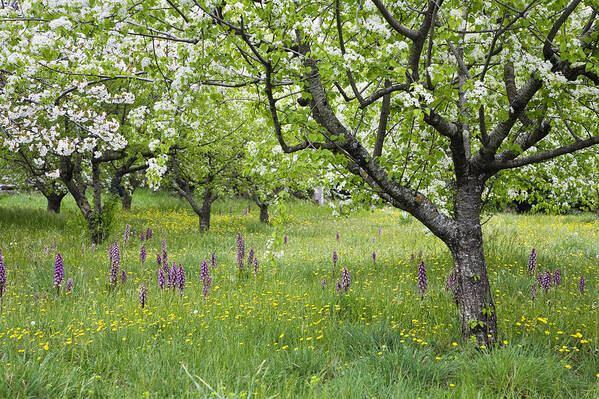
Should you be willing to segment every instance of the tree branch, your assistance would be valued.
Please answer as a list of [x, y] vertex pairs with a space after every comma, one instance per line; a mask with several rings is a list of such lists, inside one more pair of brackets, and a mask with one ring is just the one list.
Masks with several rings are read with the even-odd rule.
[[389, 24], [393, 29], [402, 35], [414, 41], [418, 40], [420, 32], [407, 28], [402, 25], [393, 17], [389, 11], [380, 0], [371, 0], [375, 5], [383, 17]]
[[512, 128], [520, 116], [524, 111], [529, 102], [542, 86], [542, 81], [532, 75], [516, 96], [511, 104], [508, 119], [498, 123], [493, 131], [489, 136], [488, 144], [481, 147], [479, 151], [473, 159], [473, 163], [484, 169], [483, 163], [492, 161], [495, 154], [498, 149], [510, 132]]
[[593, 137], [551, 150], [534, 154], [523, 158], [519, 158], [504, 162], [496, 161], [490, 164], [490, 168], [494, 170], [509, 169], [542, 162], [552, 159], [559, 156], [575, 152], [582, 149], [590, 147], [599, 143], [599, 136], [593, 136]]
[[[381, 157], [384, 142], [387, 132], [387, 126], [390, 113], [390, 105], [391, 95], [387, 93], [383, 98], [380, 113], [376, 139], [373, 154], [374, 157]], [[385, 79], [385, 87], [390, 86], [390, 81]]]

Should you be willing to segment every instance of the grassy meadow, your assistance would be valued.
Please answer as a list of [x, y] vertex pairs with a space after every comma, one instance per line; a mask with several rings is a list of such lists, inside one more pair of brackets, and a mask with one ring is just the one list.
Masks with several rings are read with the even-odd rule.
[[[198, 233], [198, 218], [183, 202], [163, 193], [136, 193], [131, 211], [117, 211], [116, 230], [104, 244], [94, 248], [83, 233], [72, 198], [65, 199], [61, 215], [47, 214], [43, 197], [31, 193], [0, 197], [0, 244], [9, 278], [0, 310], [0, 398], [50, 397], [189, 398], [203, 397], [226, 398], [493, 398], [599, 398], [599, 222], [592, 215], [554, 216], [493, 215], [484, 226], [488, 267], [497, 307], [501, 343], [491, 351], [461, 341], [458, 314], [450, 292], [444, 289], [452, 264], [448, 250], [419, 223], [395, 209], [365, 210], [338, 217], [330, 209], [299, 201], [287, 203], [287, 217], [274, 227], [259, 223], [257, 208], [242, 200], [215, 202], [210, 233]], [[156, 255], [161, 252], [164, 237], [169, 259], [185, 266], [186, 288], [182, 293], [158, 288]], [[561, 269], [563, 282], [547, 291], [539, 287], [533, 302], [529, 288], [538, 281], [527, 272], [528, 256], [533, 247], [537, 250], [538, 271]], [[108, 245], [118, 240], [128, 281], [109, 288]], [[246, 256], [252, 246], [259, 260], [259, 273], [239, 272], [236, 257], [238, 231], [244, 239]], [[216, 253], [216, 267], [210, 271], [213, 284], [204, 298], [199, 264]], [[63, 256], [65, 276], [59, 295], [52, 284], [56, 252]], [[426, 264], [429, 288], [422, 299], [417, 287], [417, 264], [421, 258]], [[351, 274], [350, 290], [338, 293], [335, 284], [345, 267]], [[146, 307], [140, 308], [138, 288], [143, 282], [148, 288]], [[128, 222], [137, 233], [123, 247], [123, 229]], [[153, 238], [141, 242], [138, 233], [152, 227]], [[147, 250], [147, 261], [142, 265], [139, 255], [142, 243]], [[75, 281], [71, 294], [63, 290], [68, 277]], [[579, 291], [580, 276], [586, 278], [586, 294]], [[332, 261], [333, 250], [339, 255], [335, 268]]]

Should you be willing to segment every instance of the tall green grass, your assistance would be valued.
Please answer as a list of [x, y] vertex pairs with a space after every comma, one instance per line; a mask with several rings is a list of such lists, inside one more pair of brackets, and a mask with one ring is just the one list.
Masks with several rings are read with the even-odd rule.
[[[282, 215], [273, 210], [274, 227], [260, 224], [256, 207], [244, 216], [250, 202], [242, 200], [217, 201], [214, 205], [211, 232], [199, 233], [197, 216], [179, 199], [163, 193], [139, 192], [134, 198], [132, 211], [117, 214], [119, 227], [104, 244], [93, 249], [78, 222], [74, 202], [66, 198], [60, 215], [47, 214], [42, 196], [22, 194], [0, 198], [0, 240], [9, 280], [0, 313], [0, 397], [178, 397], [305, 397], [324, 398], [407, 397], [483, 397], [564, 397], [599, 397], [598, 312], [599, 222], [587, 215], [565, 217], [494, 215], [484, 227], [489, 273], [498, 311], [500, 344], [490, 352], [461, 342], [458, 312], [444, 284], [452, 265], [448, 250], [419, 224], [395, 209], [357, 212], [343, 217], [333, 217], [330, 208], [299, 201], [290, 202]], [[169, 260], [185, 265], [188, 283], [183, 295], [158, 290], [156, 255], [161, 249], [161, 239], [166, 238]], [[128, 282], [109, 290], [107, 245], [117, 240], [121, 244], [124, 224], [130, 223], [137, 235], [123, 249], [123, 267], [128, 273]], [[530, 299], [530, 285], [537, 281], [527, 273], [528, 254], [533, 247], [538, 250], [539, 271], [562, 269], [563, 284], [546, 293], [539, 287], [535, 302]], [[236, 233], [244, 236], [247, 251], [254, 246], [260, 261], [259, 274], [239, 273], [236, 261]], [[55, 252], [63, 254], [66, 278], [74, 278], [73, 293], [56, 295], [52, 280]], [[204, 300], [198, 266], [215, 251], [217, 258], [210, 295]], [[416, 285], [417, 264], [409, 258], [420, 251], [427, 266], [430, 288], [422, 300]], [[145, 242], [149, 258], [143, 266], [139, 260], [140, 241], [137, 233], [151, 227], [155, 238]], [[349, 292], [336, 293], [335, 284], [345, 266], [351, 272], [352, 284]], [[148, 305], [141, 310], [137, 297], [140, 283], [148, 285]], [[587, 293], [581, 294], [577, 287], [580, 276], [587, 278]], [[332, 267], [331, 252], [340, 254], [336, 270]]]

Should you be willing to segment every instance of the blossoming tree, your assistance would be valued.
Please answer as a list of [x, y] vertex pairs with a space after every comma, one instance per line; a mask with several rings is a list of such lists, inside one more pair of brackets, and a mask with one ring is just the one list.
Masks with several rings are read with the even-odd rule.
[[[599, 67], [596, 50], [599, 22], [593, 0], [520, 0], [509, 2], [439, 0], [394, 2], [379, 0], [316, 2], [183, 0], [147, 0], [129, 4], [122, 2], [53, 2], [53, 8], [42, 2], [23, 2], [23, 7], [10, 17], [34, 24], [43, 19], [54, 25], [56, 35], [70, 37], [79, 33], [93, 38], [94, 43], [118, 43], [122, 50], [112, 61], [124, 66], [106, 77], [142, 73], [169, 83], [170, 90], [176, 93], [184, 80], [239, 90], [247, 100], [266, 105], [275, 138], [285, 153], [312, 150], [355, 178], [350, 179], [392, 205], [410, 213], [446, 244], [454, 260], [458, 301], [464, 338], [473, 337], [480, 346], [497, 340], [497, 318], [487, 274], [480, 217], [485, 199], [495, 191], [506, 192], [517, 187], [510, 171], [552, 166], [566, 172], [570, 155], [578, 151], [588, 163], [596, 162], [596, 153], [584, 151], [599, 142], [594, 130], [598, 117], [596, 103], [599, 81]], [[42, 54], [49, 47], [43, 39], [30, 41]], [[160, 170], [167, 163], [165, 159], [150, 164], [150, 170]], [[140, 63], [130, 55], [143, 50]], [[70, 34], [59, 31], [68, 21]], [[5, 54], [11, 63], [20, 55]]]
[[[31, 172], [42, 182], [46, 176], [46, 185], [58, 178], [74, 198], [84, 218], [93, 241], [98, 243], [105, 237], [105, 227], [102, 200], [102, 170], [107, 163], [133, 158], [148, 141], [143, 136], [139, 137], [135, 128], [128, 123], [128, 114], [135, 101], [135, 96], [129, 89], [135, 89], [133, 82], [149, 81], [126, 67], [122, 48], [113, 37], [103, 42], [102, 47], [86, 33], [70, 29], [73, 24], [66, 15], [60, 15], [60, 11], [36, 2], [17, 2], [15, 11], [11, 5], [0, 8], [4, 17], [0, 34], [3, 45], [0, 49], [0, 72], [3, 84], [0, 90], [0, 124], [2, 128], [1, 145], [13, 153], [22, 155], [23, 159], [31, 164]], [[42, 17], [32, 21], [21, 16], [25, 11]], [[88, 184], [93, 189], [93, 198], [91, 203], [85, 194]], [[59, 16], [52, 20], [45, 18], [57, 10]]]
[[[389, 203], [412, 214], [446, 244], [453, 255], [464, 338], [473, 336], [480, 345], [493, 342], [497, 336], [497, 318], [487, 274], [480, 217], [483, 199], [496, 181], [509, 170], [530, 167], [599, 143], [591, 127], [597, 117], [595, 107], [599, 79], [595, 53], [597, 12], [583, 0], [505, 3], [438, 1], [397, 3], [392, 7], [381, 0], [346, 2], [338, 0], [331, 3], [307, 2], [193, 2], [160, 4], [170, 9], [165, 13], [176, 29], [163, 25], [138, 33], [157, 36], [164, 40], [184, 42], [205, 52], [196, 68], [198, 76], [233, 85], [256, 85], [262, 88], [256, 99], [268, 102], [275, 135], [285, 153], [312, 149], [330, 154]], [[145, 2], [144, 10], [131, 15], [130, 19], [147, 18], [152, 12]]]
[[270, 217], [269, 208], [273, 205], [284, 206], [280, 201], [285, 198], [289, 198], [290, 193], [305, 192], [322, 183], [323, 177], [323, 168], [328, 165], [328, 161], [314, 159], [309, 153], [299, 153], [289, 154], [282, 152], [280, 147], [271, 133], [272, 129], [271, 121], [263, 115], [256, 115], [251, 122], [253, 134], [249, 138], [244, 150], [244, 156], [238, 179], [241, 191], [247, 191], [258, 207], [260, 212], [259, 217], [261, 222], [270, 224]]
[[[227, 104], [220, 95], [203, 90], [197, 86], [189, 89], [188, 96], [195, 97], [184, 101], [189, 106], [182, 109], [173, 106], [173, 126], [178, 134], [164, 144], [168, 144], [168, 153], [169, 159], [167, 177], [167, 181], [181, 196], [187, 200], [193, 210], [198, 216], [200, 231], [208, 231], [210, 227], [212, 204], [221, 196], [233, 193], [244, 157], [244, 147], [248, 139], [249, 131], [244, 116], [235, 109], [234, 104]], [[200, 193], [200, 203], [195, 199], [198, 192]], [[203, 113], [198, 113], [197, 109], [204, 109]]]

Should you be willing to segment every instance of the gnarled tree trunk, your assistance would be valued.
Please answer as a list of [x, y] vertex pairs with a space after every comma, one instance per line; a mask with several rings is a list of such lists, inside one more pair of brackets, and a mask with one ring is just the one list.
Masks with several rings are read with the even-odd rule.
[[270, 205], [274, 200], [284, 189], [283, 187], [280, 187], [275, 190], [270, 197], [263, 201], [258, 193], [258, 189], [254, 185], [251, 195], [254, 201], [258, 206], [260, 210], [260, 222], [267, 224], [271, 223], [270, 222], [270, 218], [268, 209]]
[[252, 198], [253, 196], [254, 201], [258, 206], [260, 210], [260, 222], [267, 224], [269, 223], [269, 215], [268, 210], [269, 204], [266, 202], [261, 200], [257, 193], [252, 193]]
[[37, 179], [34, 182], [34, 184], [40, 193], [46, 198], [47, 202], [47, 211], [49, 212], [60, 213], [62, 199], [66, 196], [67, 192], [62, 190], [58, 188], [56, 182], [49, 183], [45, 183]]
[[92, 173], [94, 193], [94, 203], [97, 209], [92, 208], [85, 194], [86, 188], [80, 175], [80, 159], [73, 160], [71, 156], [62, 156], [60, 164], [60, 177], [69, 192], [73, 197], [87, 224], [88, 232], [93, 243], [100, 244], [104, 239], [104, 232], [100, 217], [101, 213], [101, 197], [98, 165], [92, 165]]
[[204, 188], [204, 193], [202, 199], [202, 204], [200, 207], [193, 197], [193, 188], [185, 182], [181, 180], [175, 180], [175, 187], [180, 194], [186, 199], [194, 211], [198, 216], [200, 231], [208, 231], [210, 227], [211, 211], [211, 205], [219, 196], [213, 193], [210, 187], [206, 186]]
[[60, 213], [62, 199], [66, 196], [66, 193], [51, 193], [47, 195], [45, 195], [45, 196], [47, 200], [47, 211], [49, 212]]
[[483, 238], [480, 220], [481, 204], [481, 195], [484, 184], [474, 179], [457, 188], [456, 199], [454, 203], [455, 223], [456, 232], [447, 243], [452, 255], [457, 283], [457, 298], [461, 313], [462, 331], [464, 337], [474, 336], [479, 345], [488, 345], [497, 340], [497, 322], [495, 308], [488, 279], [483, 246]]

